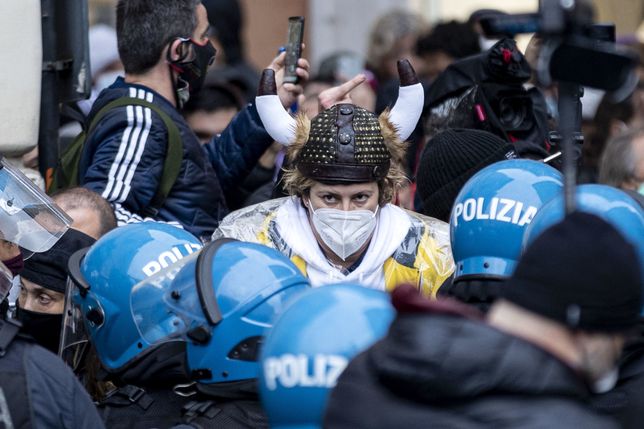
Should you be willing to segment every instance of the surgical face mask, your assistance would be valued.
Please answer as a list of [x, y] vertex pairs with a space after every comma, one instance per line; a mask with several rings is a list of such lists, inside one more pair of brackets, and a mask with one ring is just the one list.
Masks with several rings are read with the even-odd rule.
[[329, 208], [322, 208], [314, 209], [309, 199], [309, 204], [312, 214], [312, 221], [315, 228], [323, 242], [339, 257], [344, 261], [348, 257], [352, 255], [357, 251], [369, 240], [376, 226], [376, 216], [378, 209], [374, 212], [367, 210], [355, 210], [347, 211]]
[[644, 195], [644, 182], [639, 186], [638, 191], [638, 193], [642, 195]]

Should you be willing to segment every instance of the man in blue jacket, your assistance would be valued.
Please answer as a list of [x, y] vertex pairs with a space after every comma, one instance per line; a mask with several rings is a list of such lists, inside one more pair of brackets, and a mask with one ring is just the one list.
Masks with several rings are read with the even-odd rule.
[[[156, 106], [174, 121], [179, 131], [183, 147], [183, 156], [179, 173], [171, 189], [160, 205], [155, 198], [161, 181], [168, 144], [168, 130], [160, 115], [151, 108], [139, 105], [128, 105], [114, 108], [101, 118], [86, 140], [79, 168], [80, 183], [102, 195], [113, 205], [119, 225], [149, 218], [180, 225], [198, 237], [209, 237], [227, 212], [226, 198], [252, 169], [272, 140], [265, 130], [254, 105], [250, 104], [238, 114], [220, 136], [202, 146], [178, 111], [192, 94], [199, 89], [216, 52], [208, 37], [209, 28], [206, 10], [199, 0], [119, 0], [117, 7], [117, 32], [119, 53], [126, 73], [100, 94], [89, 115], [89, 120], [102, 108], [118, 98], [129, 97], [142, 99]], [[300, 85], [284, 84], [279, 87], [281, 101], [286, 106], [290, 106], [301, 91]], [[301, 79], [308, 79], [308, 63], [301, 58], [297, 72]], [[282, 53], [271, 65], [280, 77], [284, 57]]]

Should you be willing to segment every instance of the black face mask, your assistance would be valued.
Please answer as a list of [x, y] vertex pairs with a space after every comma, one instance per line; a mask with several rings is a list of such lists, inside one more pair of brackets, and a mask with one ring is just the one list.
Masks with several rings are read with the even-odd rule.
[[196, 93], [201, 87], [205, 79], [208, 68], [215, 60], [216, 50], [210, 41], [206, 42], [203, 46], [196, 43], [191, 39], [182, 39], [182, 44], [191, 44], [194, 54], [191, 60], [186, 61], [185, 57], [189, 56], [189, 52], [179, 59], [175, 61], [170, 61], [170, 51], [168, 51], [168, 60], [174, 70], [178, 71], [178, 81], [175, 86], [175, 90], [177, 98], [177, 104], [181, 108], [189, 98], [190, 94]]
[[38, 344], [56, 354], [58, 353], [61, 332], [62, 318], [63, 314], [52, 314], [29, 311], [30, 310], [21, 309], [17, 304], [16, 309], [16, 317], [23, 325], [20, 331], [33, 337]]

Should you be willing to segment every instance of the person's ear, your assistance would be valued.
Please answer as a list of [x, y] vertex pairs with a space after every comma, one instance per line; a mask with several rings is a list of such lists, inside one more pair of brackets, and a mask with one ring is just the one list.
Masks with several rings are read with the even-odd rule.
[[172, 62], [179, 62], [185, 59], [188, 55], [188, 46], [184, 41], [179, 38], [176, 38], [170, 42], [168, 49], [168, 60]]

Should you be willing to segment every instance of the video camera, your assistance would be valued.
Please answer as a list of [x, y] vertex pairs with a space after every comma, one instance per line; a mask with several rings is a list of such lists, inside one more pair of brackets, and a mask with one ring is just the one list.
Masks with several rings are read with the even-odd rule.
[[557, 81], [559, 96], [559, 128], [563, 156], [564, 188], [566, 212], [571, 213], [575, 208], [574, 192], [576, 177], [576, 159], [580, 151], [579, 145], [575, 145], [581, 126], [581, 105], [580, 98], [583, 94], [582, 85], [607, 91], [615, 101], [623, 100], [632, 92], [637, 83], [637, 77], [634, 71], [638, 61], [637, 55], [619, 49], [614, 43], [614, 26], [593, 24], [593, 11], [590, 3], [580, 0], [541, 0], [538, 13], [485, 17], [479, 21], [482, 28], [488, 37], [515, 35], [521, 33], [538, 33], [543, 41], [537, 60], [537, 80], [546, 87]]
[[537, 76], [541, 84], [548, 86], [554, 81], [575, 83], [581, 85], [600, 89], [613, 93], [614, 99], [622, 99], [632, 91], [638, 81], [633, 71], [638, 61], [637, 56], [615, 46], [615, 29], [613, 24], [594, 24], [591, 6], [587, 2], [571, 0], [540, 0], [539, 12], [511, 15], [499, 15], [481, 18], [480, 24], [487, 37], [510, 37], [523, 33], [537, 33], [543, 40], [543, 45], [538, 59]]
[[536, 89], [526, 89], [524, 85], [532, 77], [532, 70], [523, 54], [519, 51], [514, 40], [505, 37], [487, 51], [454, 62], [432, 83], [426, 94], [425, 106], [426, 112], [425, 132], [431, 136], [442, 130], [450, 128], [468, 128], [488, 131], [513, 144], [519, 156], [541, 159], [549, 154], [547, 106], [543, 95]]

